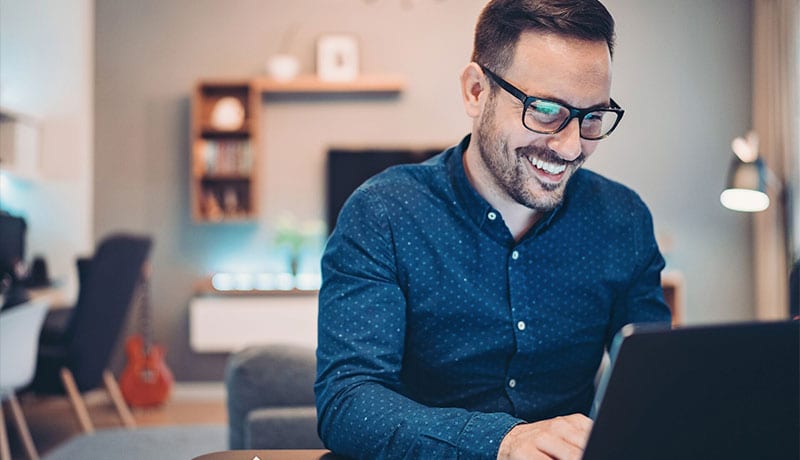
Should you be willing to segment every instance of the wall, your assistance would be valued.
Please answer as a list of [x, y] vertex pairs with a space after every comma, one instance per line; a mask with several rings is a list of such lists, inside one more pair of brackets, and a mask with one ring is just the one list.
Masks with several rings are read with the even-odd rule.
[[92, 252], [93, 190], [92, 176], [93, 152], [93, 50], [94, 6], [92, 0], [78, 0], [67, 3], [57, 0], [0, 0], [0, 106], [33, 116], [38, 122], [40, 130], [40, 163], [38, 178], [22, 179], [3, 173], [0, 177], [0, 208], [24, 216], [28, 224], [28, 257], [40, 254], [46, 257], [51, 277], [63, 283], [68, 301], [75, 296], [77, 288], [75, 257]]
[[[410, 10], [402, 0], [307, 0], [285, 1], [144, 0], [135, 2], [96, 0], [95, 232], [98, 236], [122, 227], [155, 235], [153, 299], [157, 339], [169, 348], [168, 362], [180, 380], [220, 379], [226, 355], [197, 355], [188, 350], [187, 309], [196, 281], [214, 271], [226, 269], [274, 269], [276, 263], [270, 248], [269, 224], [287, 209], [301, 218], [324, 218], [324, 154], [329, 146], [451, 145], [470, 128], [459, 99], [458, 74], [470, 57], [473, 26], [484, 0], [418, 0]], [[721, 321], [753, 318], [748, 217], [723, 210], [718, 200], [730, 154], [730, 140], [750, 128], [750, 1], [744, 0], [645, 2], [638, 0], [607, 0], [607, 4], [619, 23], [613, 95], [627, 110], [623, 124], [586, 165], [635, 188], [651, 206], [658, 232], [674, 240], [668, 256], [670, 267], [682, 270], [687, 278], [687, 319], [691, 322]], [[188, 204], [189, 94], [197, 78], [261, 74], [267, 57], [280, 51], [280, 42], [288, 35], [288, 51], [300, 57], [304, 72], [313, 72], [314, 39], [325, 32], [350, 32], [360, 39], [362, 72], [403, 74], [408, 80], [406, 92], [395, 98], [337, 96], [311, 97], [264, 97], [262, 120], [263, 145], [261, 219], [256, 225], [200, 225], [191, 223]]]
[[724, 186], [731, 154], [730, 141], [750, 129], [751, 107], [751, 4], [745, 1], [709, 0], [702, 1], [683, 0], [667, 2], [608, 1], [618, 23], [619, 53], [616, 57], [614, 88], [615, 99], [627, 110], [623, 124], [602, 148], [606, 154], [593, 157], [591, 166], [639, 191], [653, 212], [657, 232], [671, 239], [674, 248], [667, 256], [669, 265], [684, 272], [687, 279], [687, 321], [692, 322], [725, 321], [753, 318], [753, 295], [751, 264], [751, 216], [727, 210], [719, 204], [719, 194]]

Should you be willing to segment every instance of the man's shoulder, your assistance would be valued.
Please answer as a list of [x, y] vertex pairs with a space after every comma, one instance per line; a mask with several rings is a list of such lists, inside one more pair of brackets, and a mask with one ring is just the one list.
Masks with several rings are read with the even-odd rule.
[[445, 187], [447, 183], [447, 174], [445, 160], [447, 151], [432, 157], [425, 161], [418, 163], [411, 163], [392, 166], [377, 174], [366, 181], [358, 188], [358, 192], [367, 192], [389, 198], [395, 196], [421, 193], [429, 193]]
[[438, 209], [445, 200], [452, 194], [449, 187], [447, 169], [441, 153], [421, 163], [405, 164], [390, 167], [372, 177], [359, 186], [346, 201], [337, 221], [337, 229], [344, 222], [349, 226], [378, 225], [379, 222], [385, 222], [420, 214], [421, 210]]

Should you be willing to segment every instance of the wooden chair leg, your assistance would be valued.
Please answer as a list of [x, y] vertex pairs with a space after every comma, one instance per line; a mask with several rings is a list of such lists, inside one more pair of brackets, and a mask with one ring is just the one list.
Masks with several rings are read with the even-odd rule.
[[23, 413], [15, 394], [10, 394], [9, 401], [13, 417], [23, 444], [23, 446], [27, 455], [30, 460], [39, 460], [39, 456], [31, 435]]
[[136, 428], [136, 423], [133, 416], [124, 399], [114, 376], [108, 369], [103, 372], [103, 378], [107, 392], [115, 406], [118, 414], [123, 424], [127, 428]]
[[81, 396], [73, 376], [71, 372], [66, 368], [61, 368], [61, 379], [82, 430], [87, 434], [94, 433], [94, 427], [89, 416], [88, 410]]
[[11, 460], [10, 450], [8, 436], [6, 429], [4, 413], [2, 409], [2, 401], [0, 401], [0, 460]]

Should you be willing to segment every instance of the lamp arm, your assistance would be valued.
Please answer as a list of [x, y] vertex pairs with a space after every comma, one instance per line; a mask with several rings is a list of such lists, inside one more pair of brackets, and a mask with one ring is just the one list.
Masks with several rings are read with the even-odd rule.
[[[774, 191], [778, 196], [782, 195], [785, 191], [784, 183], [769, 167], [765, 165], [764, 168], [765, 173], [766, 185]], [[782, 197], [782, 201], [786, 200]]]

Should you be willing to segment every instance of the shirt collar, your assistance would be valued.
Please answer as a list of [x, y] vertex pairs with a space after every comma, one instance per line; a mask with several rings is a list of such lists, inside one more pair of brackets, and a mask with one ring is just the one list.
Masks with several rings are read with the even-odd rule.
[[490, 212], [495, 212], [499, 217], [499, 213], [473, 188], [466, 174], [463, 163], [463, 156], [466, 151], [471, 139], [471, 135], [466, 135], [459, 144], [452, 148], [449, 156], [447, 160], [447, 167], [451, 182], [456, 194], [456, 198], [467, 214], [476, 225], [481, 228], [486, 224], [487, 218]]
[[[506, 232], [502, 235], [503, 239], [510, 237], [510, 233], [503, 223], [499, 212], [495, 209], [477, 192], [469, 181], [463, 163], [463, 157], [471, 140], [471, 133], [464, 137], [460, 143], [449, 150], [446, 161], [451, 183], [455, 191], [456, 198], [471, 220], [480, 228], [485, 231], [489, 228], [494, 228], [488, 232], [496, 234], [497, 228], [501, 227]], [[565, 193], [564, 201], [554, 209], [546, 213], [534, 226], [523, 239], [531, 235], [536, 235], [551, 225], [555, 217], [568, 201], [571, 188], [568, 183]], [[498, 217], [493, 221], [489, 219], [491, 213]], [[490, 225], [495, 223], [502, 225]]]

